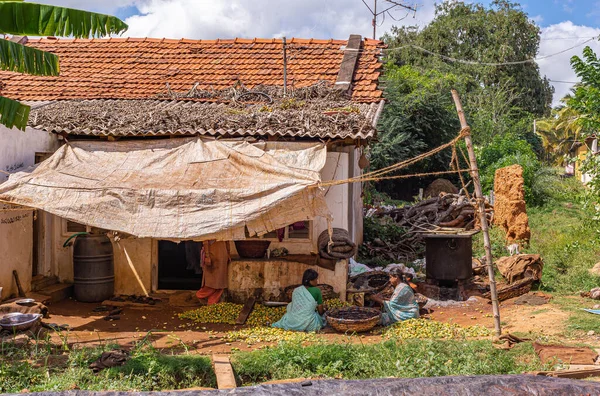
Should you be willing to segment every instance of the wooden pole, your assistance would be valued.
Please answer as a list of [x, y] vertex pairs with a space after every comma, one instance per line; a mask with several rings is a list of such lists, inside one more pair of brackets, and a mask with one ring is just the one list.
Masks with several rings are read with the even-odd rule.
[[376, 36], [377, 18], [377, 0], [374, 0], [373, 21], [372, 19], [373, 31], [373, 39], [376, 40]]
[[282, 39], [283, 53], [283, 92], [284, 98], [287, 94], [287, 51], [286, 42], [286, 38], [285, 35]]
[[[468, 152], [471, 172], [471, 176], [473, 181], [482, 231], [484, 239], [484, 246], [486, 258], [486, 262], [490, 284], [490, 291], [496, 335], [501, 335], [501, 330], [499, 306], [491, 249], [491, 245], [483, 195], [478, 171], [476, 158], [471, 138], [470, 131], [465, 134], [465, 140]], [[452, 90], [452, 95], [457, 111], [460, 122], [463, 129], [468, 128], [468, 126], [457, 90]]]

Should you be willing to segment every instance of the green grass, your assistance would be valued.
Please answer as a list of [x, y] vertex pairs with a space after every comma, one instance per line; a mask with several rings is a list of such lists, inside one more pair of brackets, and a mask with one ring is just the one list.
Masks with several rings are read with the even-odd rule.
[[306, 347], [287, 344], [254, 352], [240, 352], [233, 356], [232, 363], [235, 371], [245, 385], [277, 379], [316, 377], [329, 378], [360, 379], [388, 377], [424, 377], [454, 375], [513, 374], [534, 370], [540, 370], [542, 366], [530, 343], [520, 344], [510, 351], [505, 351], [494, 348], [491, 342], [486, 340], [468, 341], [413, 340], [404, 342], [389, 341], [371, 345], [314, 345]]
[[[531, 232], [531, 238], [529, 246], [522, 248], [520, 253], [536, 253], [541, 255], [544, 262], [543, 274], [540, 290], [563, 295], [572, 294], [591, 289], [600, 285], [600, 278], [589, 274], [588, 270], [594, 266], [600, 259], [600, 223], [592, 220], [593, 216], [591, 209], [583, 207], [583, 187], [576, 180], [570, 179], [564, 180], [558, 179], [553, 183], [554, 189], [553, 194], [545, 205], [537, 207], [527, 207]], [[503, 231], [498, 227], [494, 227], [490, 233], [493, 257], [497, 258], [508, 255]], [[474, 240], [474, 256], [479, 257], [484, 255], [483, 244], [483, 238], [480, 232]]]
[[583, 310], [583, 308], [591, 309], [595, 305], [599, 303], [599, 301], [588, 299], [582, 301], [580, 298], [556, 297], [551, 302], [561, 308], [561, 309], [570, 313], [566, 326], [566, 330], [565, 335], [568, 337], [577, 337], [592, 330], [596, 332], [600, 333], [600, 315], [592, 314]]
[[123, 366], [106, 369], [95, 375], [87, 366], [99, 357], [103, 351], [113, 349], [113, 344], [95, 348], [79, 348], [65, 351], [63, 346], [58, 348], [41, 339], [24, 346], [3, 343], [0, 358], [0, 393], [19, 392], [24, 389], [31, 391], [56, 391], [77, 389], [96, 391], [104, 390], [143, 391], [184, 388], [200, 386], [215, 387], [216, 381], [210, 359], [202, 356], [178, 355], [165, 354], [142, 342], [131, 350], [131, 359]]

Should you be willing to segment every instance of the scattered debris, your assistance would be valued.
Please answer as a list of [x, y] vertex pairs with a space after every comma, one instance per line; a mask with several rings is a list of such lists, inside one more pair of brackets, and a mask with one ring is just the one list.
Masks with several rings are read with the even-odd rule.
[[509, 333], [508, 334], [504, 334], [498, 337], [499, 342], [500, 341], [505, 341], [500, 345], [494, 345], [495, 348], [505, 350], [512, 349], [516, 344], [521, 343], [526, 341], [530, 341], [530, 339], [526, 338], [521, 338], [516, 336]]
[[597, 300], [600, 300], [600, 287], [596, 287], [596, 288], [591, 289], [590, 292], [586, 292], [582, 293], [581, 294], [582, 297], [586, 297]]
[[515, 305], [527, 305], [536, 306], [546, 304], [552, 296], [546, 295], [542, 295], [534, 293], [530, 294], [525, 294], [521, 296], [516, 300], [514, 302]]
[[[161, 299], [143, 296], [129, 295], [119, 295], [121, 296], [116, 296], [109, 299], [109, 301], [114, 302], [130, 302], [138, 304], [143, 304], [154, 305], [162, 301]], [[107, 305], [106, 303], [102, 305]]]
[[530, 373], [530, 374], [534, 375], [561, 378], [582, 379], [600, 376], [600, 368], [591, 368], [589, 369], [572, 370], [552, 371], [538, 371]]
[[101, 356], [95, 361], [90, 364], [89, 367], [95, 374], [106, 368], [116, 367], [124, 365], [129, 358], [129, 353], [122, 349], [103, 352]]
[[[428, 231], [439, 230], [444, 227], [451, 228], [462, 228], [469, 230], [478, 228], [476, 211], [475, 206], [476, 200], [463, 195], [442, 193], [437, 197], [423, 200], [413, 205], [409, 205], [399, 208], [379, 207], [372, 213], [372, 217], [383, 224], [391, 219], [397, 226], [403, 227], [404, 231], [397, 240], [387, 241], [376, 239], [364, 242], [363, 247], [370, 256], [374, 257], [378, 256], [396, 262], [410, 262], [419, 256], [424, 251], [424, 242], [421, 234]], [[486, 214], [490, 223], [493, 218], [493, 207], [486, 203]]]
[[545, 345], [534, 342], [533, 346], [536, 353], [540, 358], [543, 363], [547, 363], [554, 364], [560, 362], [558, 361], [569, 364], [593, 365], [598, 357], [598, 353], [590, 348], [574, 347], [559, 345]]
[[592, 275], [596, 276], [600, 276], [600, 262], [599, 262], [595, 264], [593, 268], [589, 269], [588, 272]]
[[65, 331], [69, 330], [69, 325], [67, 324], [63, 324], [59, 325], [54, 323], [49, 323], [41, 322], [42, 327], [58, 332]]
[[45, 318], [49, 318], [49, 312], [48, 308], [44, 304], [37, 302], [25, 305], [17, 303], [18, 299], [0, 304], [0, 316], [6, 314], [18, 312], [24, 314], [41, 314]]
[[[497, 292], [499, 301], [503, 301], [512, 298], [520, 296], [529, 292], [535, 279], [531, 278], [526, 278], [515, 282], [511, 284], [498, 284]], [[491, 292], [487, 292], [483, 294], [484, 298], [491, 300]]]
[[509, 284], [512, 284], [513, 282], [527, 278], [531, 278], [538, 282], [542, 278], [543, 260], [539, 254], [520, 254], [507, 257], [502, 257], [497, 260], [495, 264], [500, 272], [507, 280]]

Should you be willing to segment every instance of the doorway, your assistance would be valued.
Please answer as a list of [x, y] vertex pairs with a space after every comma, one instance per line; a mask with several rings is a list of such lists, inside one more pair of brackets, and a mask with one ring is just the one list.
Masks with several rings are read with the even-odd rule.
[[201, 242], [185, 241], [178, 243], [160, 240], [158, 243], [158, 289], [177, 290], [196, 290], [200, 289], [202, 282], [202, 270], [200, 266], [200, 258]]

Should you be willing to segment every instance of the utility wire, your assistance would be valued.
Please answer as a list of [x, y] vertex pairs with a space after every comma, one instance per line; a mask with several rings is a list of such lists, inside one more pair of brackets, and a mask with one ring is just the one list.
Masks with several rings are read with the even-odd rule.
[[538, 61], [547, 59], [564, 53], [588, 43], [593, 40], [599, 38], [596, 36], [576, 45], [552, 54], [542, 56], [537, 58], [533, 58], [519, 61], [499, 62], [484, 62], [460, 59], [433, 52], [422, 47], [412, 44], [408, 44], [398, 47], [386, 49], [387, 48], [366, 50], [362, 49], [351, 50], [353, 49], [344, 49], [344, 51], [353, 51], [361, 53], [364, 52], [373, 52], [378, 50], [387, 53], [399, 51], [408, 48], [412, 48], [436, 57], [455, 63], [459, 63], [472, 65], [491, 66], [500, 66], [517, 65], [537, 62]]

